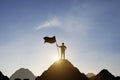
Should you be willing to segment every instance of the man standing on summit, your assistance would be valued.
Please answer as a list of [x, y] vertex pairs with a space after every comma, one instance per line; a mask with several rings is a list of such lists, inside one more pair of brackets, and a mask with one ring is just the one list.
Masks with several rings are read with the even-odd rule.
[[[56, 37], [55, 36], [51, 37], [44, 36], [46, 37], [42, 38], [44, 39], [44, 43], [47, 43], [45, 42], [50, 43], [56, 43], [56, 46], [60, 48], [61, 48], [61, 56], [60, 54], [61, 58], [61, 59], [65, 59], [65, 51], [67, 47], [64, 45], [64, 44], [63, 42], [61, 46], [58, 46], [56, 39]], [[57, 47], [58, 52], [59, 54], [59, 51]]]
[[59, 47], [57, 43], [57, 47], [61, 48], [61, 59], [65, 59], [65, 51], [67, 47], [63, 44], [65, 43], [62, 43], [61, 47], [60, 45]]

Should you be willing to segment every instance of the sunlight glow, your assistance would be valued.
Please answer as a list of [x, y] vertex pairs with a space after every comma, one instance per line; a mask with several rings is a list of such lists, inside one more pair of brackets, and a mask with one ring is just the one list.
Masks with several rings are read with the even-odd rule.
[[54, 56], [53, 59], [54, 61], [58, 61], [59, 59], [59, 57], [58, 56]]

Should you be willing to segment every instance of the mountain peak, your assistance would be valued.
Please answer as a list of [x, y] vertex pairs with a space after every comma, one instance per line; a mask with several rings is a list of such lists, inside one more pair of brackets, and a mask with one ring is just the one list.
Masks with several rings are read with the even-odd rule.
[[93, 73], [88, 73], [85, 75], [89, 78], [94, 77], [96, 75]]
[[53, 63], [49, 68], [50, 69], [54, 69], [52, 68], [56, 69], [54, 68], [59, 69], [63, 69], [75, 67], [67, 60], [65, 59], [63, 60], [59, 60]]
[[88, 80], [88, 78], [75, 67], [70, 63], [72, 62], [69, 62], [69, 61], [65, 59], [66, 60], [60, 60], [53, 63], [48, 69], [49, 70], [44, 71], [42, 75], [36, 78], [36, 80], [80, 80], [80, 79], [84, 80]]
[[100, 71], [99, 74], [100, 75], [105, 75], [106, 77], [106, 75], [110, 76], [114, 76], [106, 69], [104, 69]]
[[13, 74], [12, 75], [10, 78], [10, 80], [21, 79], [26, 79], [35, 80], [35, 76], [34, 75], [29, 69], [21, 68], [18, 70]]
[[110, 73], [107, 69], [103, 69], [103, 70], [99, 72], [96, 76], [96, 80], [115, 80], [115, 76]]

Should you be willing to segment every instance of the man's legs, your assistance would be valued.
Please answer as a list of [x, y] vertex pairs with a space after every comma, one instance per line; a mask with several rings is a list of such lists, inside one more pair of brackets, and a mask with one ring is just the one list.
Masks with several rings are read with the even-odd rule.
[[65, 56], [63, 52], [61, 55], [61, 59], [65, 59]]
[[61, 54], [61, 60], [62, 58], [62, 52]]
[[61, 59], [65, 59], [65, 53], [61, 53]]

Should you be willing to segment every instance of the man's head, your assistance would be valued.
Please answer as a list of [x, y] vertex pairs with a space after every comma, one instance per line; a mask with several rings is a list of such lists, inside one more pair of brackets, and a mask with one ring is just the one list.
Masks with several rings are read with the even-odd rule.
[[61, 44], [64, 45], [64, 43]]

